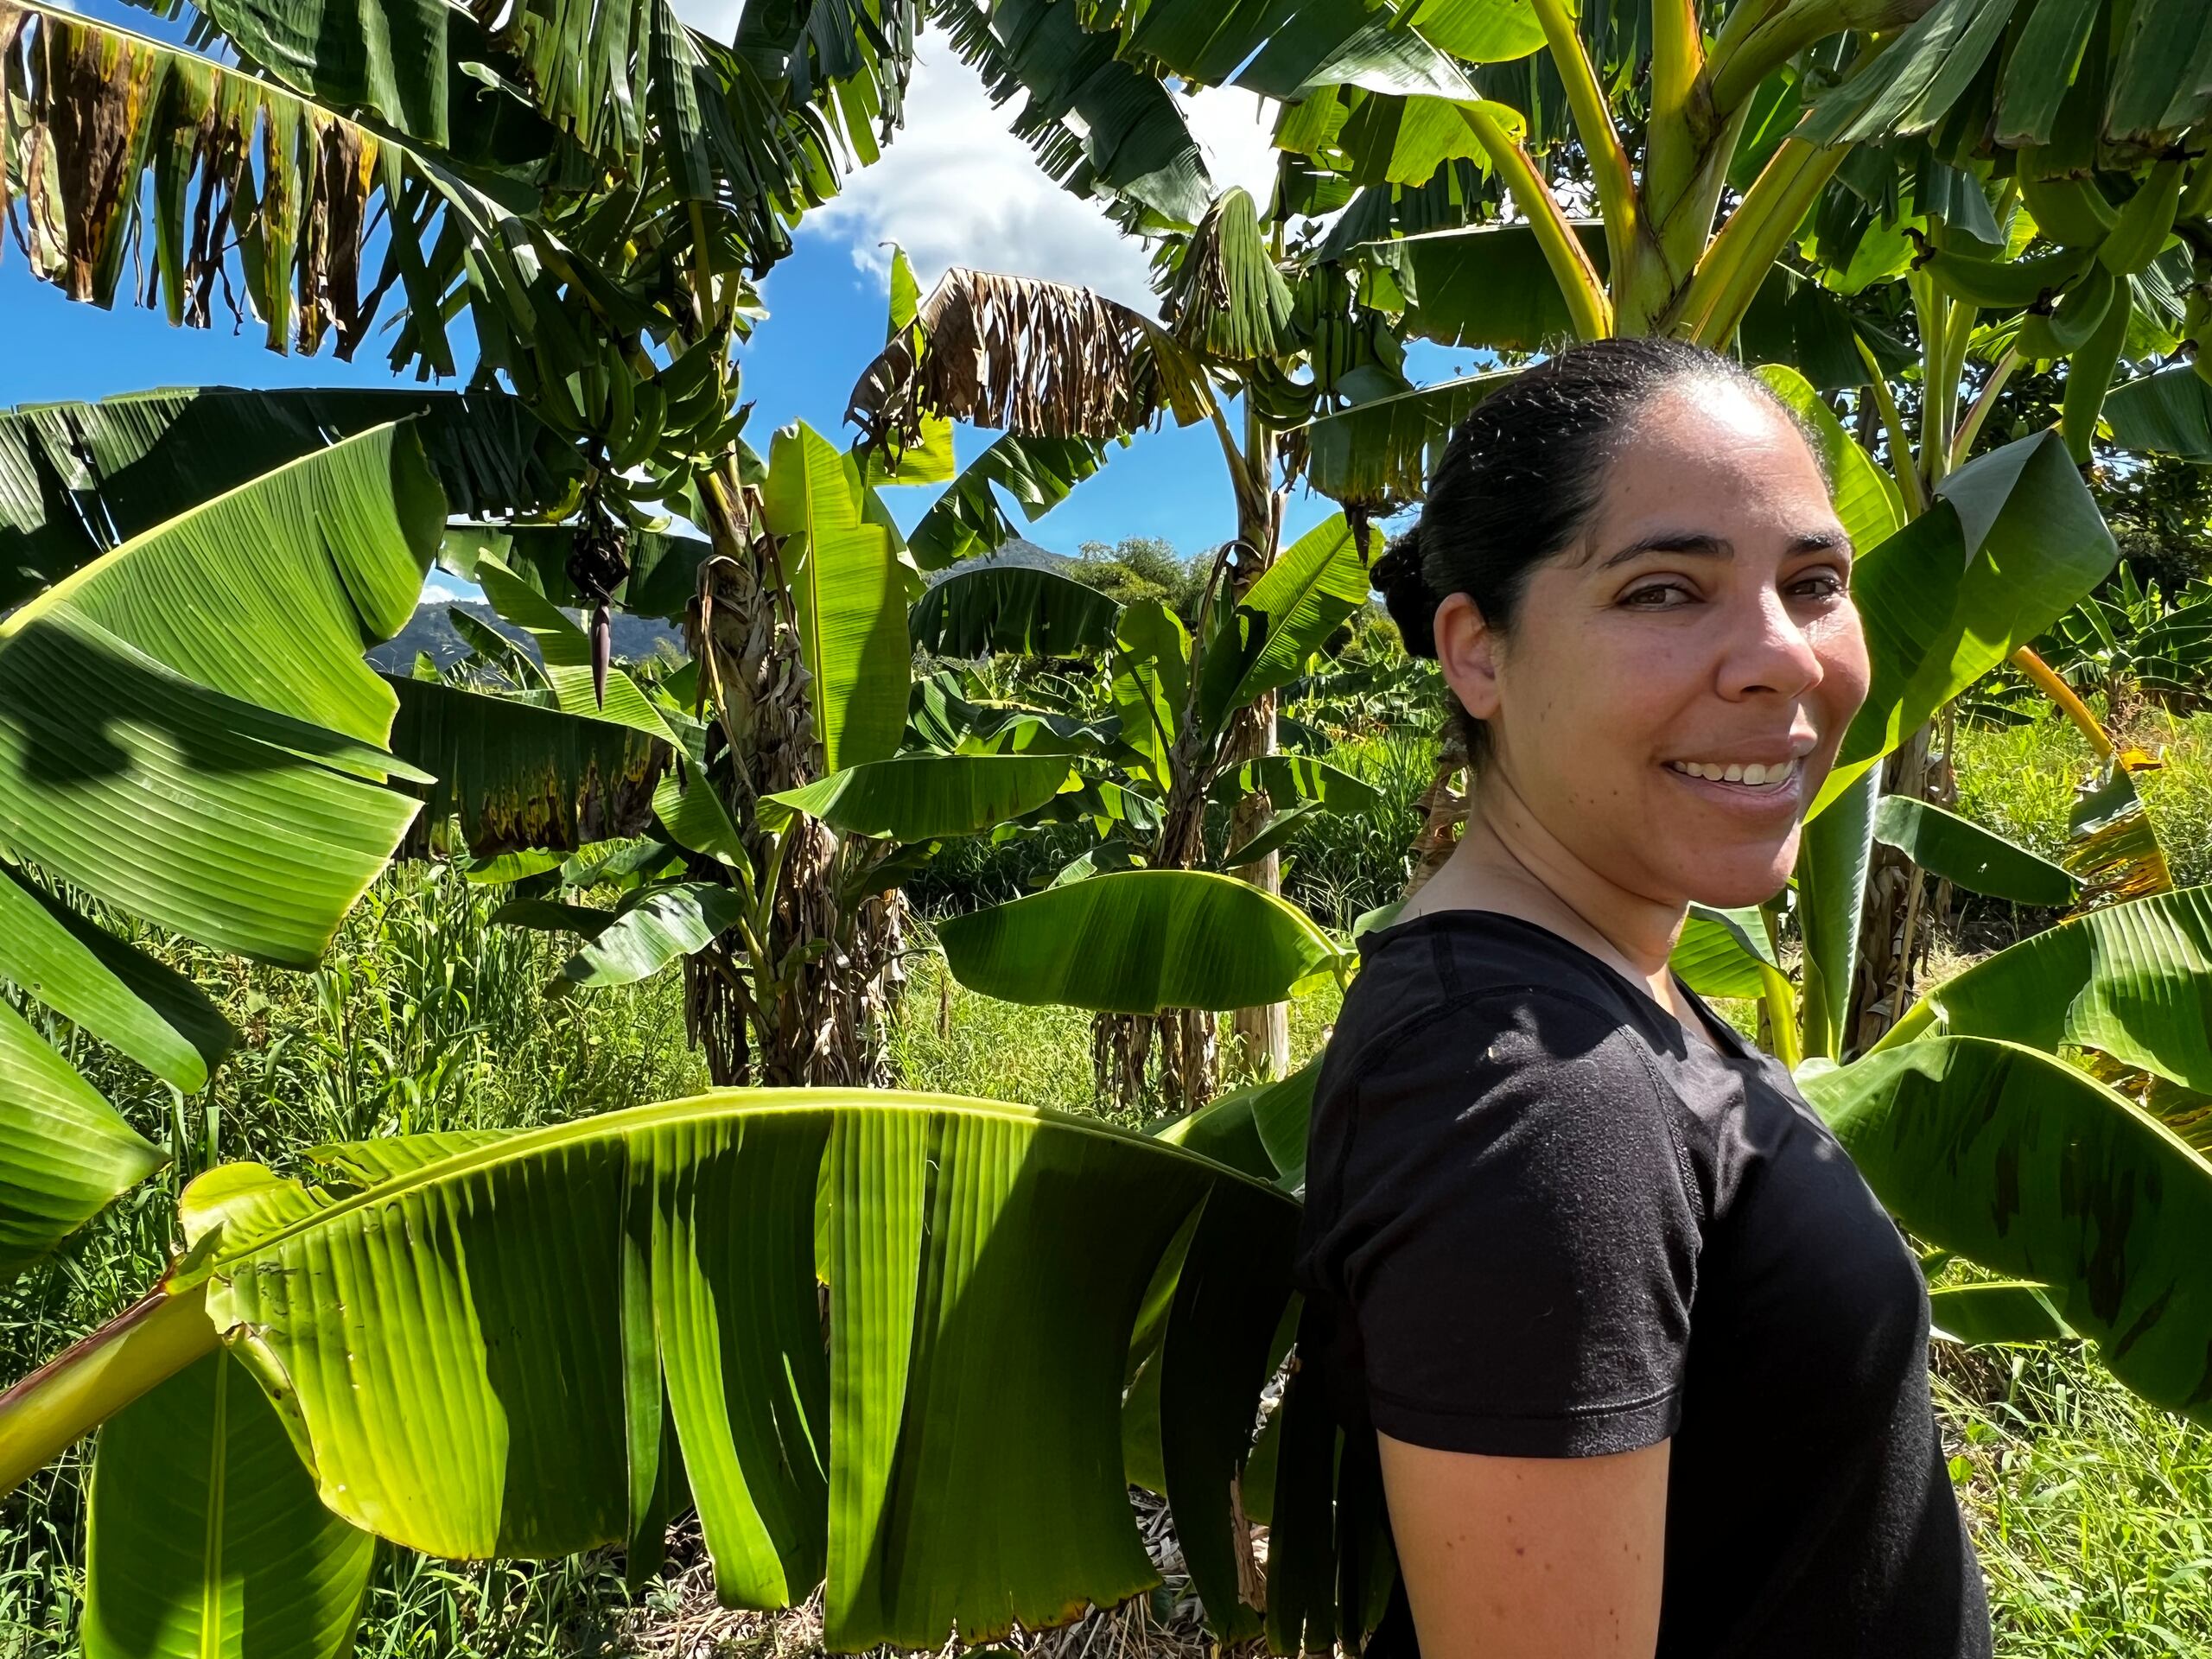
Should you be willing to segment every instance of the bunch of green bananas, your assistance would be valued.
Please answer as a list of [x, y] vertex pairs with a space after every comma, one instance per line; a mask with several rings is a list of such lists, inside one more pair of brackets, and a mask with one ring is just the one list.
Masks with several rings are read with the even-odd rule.
[[613, 338], [602, 340], [598, 357], [565, 373], [541, 375], [537, 411], [552, 426], [571, 436], [592, 440], [602, 449], [607, 467], [618, 474], [650, 461], [673, 467], [681, 458], [709, 448], [729, 416], [728, 363], [725, 341], [709, 338], [677, 354], [669, 365], [640, 372]]
[[2031, 334], [2024, 329], [2023, 351], [2046, 357], [2070, 354], [2090, 339], [2111, 307], [2128, 295], [2126, 279], [2145, 269], [2171, 238], [2188, 180], [2188, 158], [2171, 156], [2158, 162], [2133, 195], [2115, 209], [2094, 176], [2038, 178], [2024, 169], [2020, 176], [2021, 200], [2039, 230], [2056, 247], [2035, 257], [2014, 260], [1985, 257], [1950, 246], [1937, 246], [1922, 266], [1936, 285], [1950, 297], [1981, 308], [2002, 310], [2031, 309], [2037, 322]]

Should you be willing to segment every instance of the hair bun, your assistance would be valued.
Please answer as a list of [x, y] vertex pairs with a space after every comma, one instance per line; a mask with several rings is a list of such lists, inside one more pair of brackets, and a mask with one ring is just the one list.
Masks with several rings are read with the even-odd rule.
[[1370, 582], [1383, 596], [1389, 614], [1398, 628], [1409, 655], [1433, 659], [1437, 656], [1433, 634], [1434, 613], [1440, 601], [1425, 577], [1419, 524], [1398, 537], [1370, 566]]

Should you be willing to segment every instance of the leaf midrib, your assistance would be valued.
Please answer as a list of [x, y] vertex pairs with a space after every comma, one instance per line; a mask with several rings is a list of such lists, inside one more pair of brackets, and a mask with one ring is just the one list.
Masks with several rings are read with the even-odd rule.
[[193, 505], [141, 531], [41, 593], [0, 622], [0, 650], [30, 623], [65, 605], [75, 594], [120, 562], [153, 541], [179, 533], [180, 527], [207, 517], [237, 497], [269, 489], [271, 480], [301, 468], [326, 464], [332, 454], [377, 439], [387, 439], [415, 417], [411, 416], [370, 427], [295, 457]]
[[[1103, 1120], [1046, 1108], [961, 1096], [889, 1090], [816, 1090], [794, 1089], [717, 1091], [516, 1133], [494, 1144], [466, 1150], [350, 1193], [231, 1251], [219, 1251], [212, 1265], [219, 1272], [372, 1205], [388, 1203], [416, 1190], [524, 1159], [546, 1148], [582, 1145], [604, 1138], [627, 1140], [632, 1131], [673, 1127], [727, 1114], [745, 1116], [827, 1111], [841, 1107], [934, 1112], [1044, 1125], [1157, 1151], [1166, 1142]], [[1198, 1162], [1211, 1171], [1287, 1202], [1296, 1203], [1278, 1188], [1211, 1159], [1176, 1147], [1173, 1155]]]

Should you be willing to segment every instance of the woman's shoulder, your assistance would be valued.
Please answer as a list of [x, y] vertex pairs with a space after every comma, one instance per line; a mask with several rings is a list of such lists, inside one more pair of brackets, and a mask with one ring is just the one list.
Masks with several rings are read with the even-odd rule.
[[1648, 1040], [1655, 1037], [1653, 1012], [1618, 973], [1582, 948], [1541, 925], [1499, 912], [1445, 907], [1360, 935], [1361, 967], [1344, 998], [1329, 1047], [1355, 1073], [1417, 1052], [1448, 1032], [1452, 1047], [1478, 1052], [1517, 1033], [1534, 1038], [1539, 1052], [1570, 1058], [1590, 1052], [1599, 1040], [1618, 1032]]

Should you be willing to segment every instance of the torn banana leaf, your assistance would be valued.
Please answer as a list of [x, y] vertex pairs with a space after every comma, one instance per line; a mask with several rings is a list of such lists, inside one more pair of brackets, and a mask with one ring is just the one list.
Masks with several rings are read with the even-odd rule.
[[523, 700], [389, 676], [400, 703], [391, 741], [393, 751], [438, 780], [416, 790], [428, 804], [403, 850], [410, 856], [425, 856], [438, 827], [457, 815], [468, 851], [478, 857], [525, 849], [570, 852], [591, 843], [640, 835], [651, 823], [655, 791], [671, 763], [671, 746], [632, 725], [578, 715]]
[[571, 447], [544, 427], [520, 400], [493, 394], [373, 390], [202, 388], [130, 393], [94, 402], [28, 404], [0, 414], [0, 613], [144, 530], [342, 437], [413, 416], [413, 432], [454, 512], [490, 515], [551, 509], [574, 488], [582, 462]]

